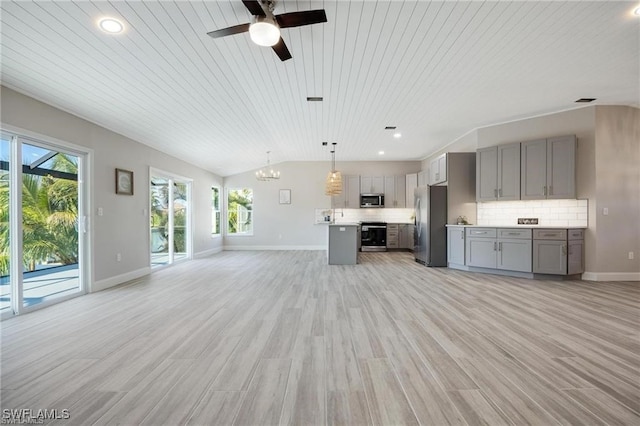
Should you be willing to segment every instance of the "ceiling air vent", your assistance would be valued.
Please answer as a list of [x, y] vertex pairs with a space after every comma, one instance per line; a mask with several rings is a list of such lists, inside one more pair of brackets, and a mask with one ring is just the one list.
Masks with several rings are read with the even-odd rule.
[[592, 102], [596, 100], [596, 98], [581, 98], [575, 101], [577, 103], [588, 103]]
[[308, 102], [321, 102], [323, 101], [323, 97], [308, 97], [306, 98]]
[[395, 130], [396, 128], [396, 126], [387, 126], [386, 125], [385, 130]]

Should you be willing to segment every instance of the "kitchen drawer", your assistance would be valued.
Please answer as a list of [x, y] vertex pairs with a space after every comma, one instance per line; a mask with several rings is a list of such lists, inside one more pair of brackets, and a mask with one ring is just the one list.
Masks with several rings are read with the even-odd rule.
[[568, 240], [583, 240], [584, 238], [584, 230], [582, 229], [569, 229], [568, 232]]
[[532, 229], [498, 229], [498, 237], [502, 239], [532, 239]]
[[497, 234], [497, 232], [496, 228], [466, 228], [466, 233], [467, 237], [477, 237], [496, 238]]
[[567, 229], [533, 229], [533, 239], [538, 240], [567, 240]]
[[399, 227], [399, 224], [389, 224], [388, 222], [387, 227], [388, 232], [390, 230], [398, 231]]

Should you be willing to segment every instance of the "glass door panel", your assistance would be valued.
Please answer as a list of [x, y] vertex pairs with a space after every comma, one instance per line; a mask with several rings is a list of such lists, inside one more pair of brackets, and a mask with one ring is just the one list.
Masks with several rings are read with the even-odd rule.
[[150, 188], [151, 204], [150, 214], [151, 232], [151, 267], [169, 264], [169, 184], [168, 180], [157, 176], [152, 176]]
[[187, 257], [187, 226], [188, 208], [187, 185], [188, 184], [176, 182], [173, 187], [173, 238], [174, 260], [179, 260]]
[[12, 292], [11, 285], [10, 264], [11, 258], [10, 253], [11, 249], [10, 244], [10, 190], [11, 138], [7, 136], [3, 135], [0, 139], [0, 315], [11, 311], [11, 302]]
[[29, 307], [51, 299], [79, 292], [81, 290], [79, 260], [80, 255], [79, 244], [79, 196], [78, 173], [79, 158], [72, 154], [49, 148], [22, 143], [22, 232], [23, 264], [22, 297], [24, 306]]

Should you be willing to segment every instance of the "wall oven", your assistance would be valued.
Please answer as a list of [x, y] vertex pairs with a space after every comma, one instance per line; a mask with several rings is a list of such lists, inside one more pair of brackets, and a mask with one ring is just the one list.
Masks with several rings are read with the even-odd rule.
[[361, 252], [374, 251], [386, 251], [386, 235], [387, 227], [386, 222], [361, 222]]

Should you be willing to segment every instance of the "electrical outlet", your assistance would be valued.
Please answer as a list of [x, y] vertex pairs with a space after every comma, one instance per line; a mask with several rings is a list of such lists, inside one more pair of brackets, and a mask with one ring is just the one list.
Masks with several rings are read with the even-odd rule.
[[628, 258], [629, 260], [633, 260], [634, 258], [634, 253], [635, 252], [632, 251], [628, 252]]
[[605, 216], [609, 214], [609, 209], [606, 207], [604, 207], [603, 210], [603, 215], [605, 215]]
[[97, 212], [98, 216], [103, 216], [103, 209], [102, 207], [98, 207]]
[[122, 259], [121, 253], [117, 253], [116, 258], [117, 262], [120, 262]]

